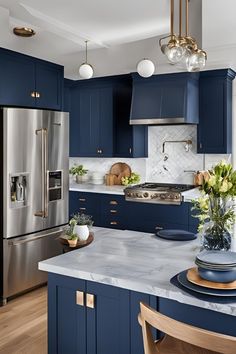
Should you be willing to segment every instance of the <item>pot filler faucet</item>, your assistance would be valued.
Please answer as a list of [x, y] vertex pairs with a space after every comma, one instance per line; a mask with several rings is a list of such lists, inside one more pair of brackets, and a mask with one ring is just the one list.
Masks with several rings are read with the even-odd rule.
[[170, 143], [184, 143], [185, 145], [184, 147], [186, 152], [188, 152], [189, 151], [191, 146], [192, 146], [192, 140], [182, 140], [178, 141], [164, 141], [162, 145], [162, 153], [165, 153], [165, 144]]

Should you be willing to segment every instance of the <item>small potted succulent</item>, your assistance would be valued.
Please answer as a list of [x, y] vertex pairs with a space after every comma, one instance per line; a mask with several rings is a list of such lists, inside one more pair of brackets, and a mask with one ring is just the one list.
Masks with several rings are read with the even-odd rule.
[[92, 216], [87, 215], [82, 213], [76, 213], [78, 214], [74, 214], [72, 219], [71, 219], [74, 224], [73, 233], [76, 234], [81, 241], [86, 241], [89, 236], [89, 231], [93, 224]]
[[69, 173], [74, 176], [76, 177], [76, 181], [78, 184], [81, 183], [85, 182], [88, 179], [86, 175], [87, 175], [88, 170], [83, 167], [85, 166], [81, 165], [74, 165], [74, 166], [70, 168]]
[[76, 224], [76, 221], [72, 218], [69, 223], [69, 226], [66, 231], [66, 235], [68, 236], [67, 240], [69, 244], [70, 247], [76, 247], [78, 239], [78, 237], [76, 233], [74, 233], [74, 228]]

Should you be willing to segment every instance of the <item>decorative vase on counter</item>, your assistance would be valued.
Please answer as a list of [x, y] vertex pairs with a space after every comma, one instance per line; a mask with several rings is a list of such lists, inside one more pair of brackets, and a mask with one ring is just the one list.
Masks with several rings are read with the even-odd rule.
[[79, 184], [84, 183], [88, 181], [88, 176], [86, 175], [76, 175], [76, 183]]
[[209, 196], [209, 207], [208, 211], [209, 217], [203, 228], [202, 233], [202, 249], [211, 250], [221, 250], [228, 251], [231, 246], [231, 236], [230, 232], [226, 228], [224, 221], [225, 217], [230, 210], [231, 206], [231, 201], [227, 198], [217, 197], [213, 196]]
[[84, 241], [88, 239], [89, 235], [89, 230], [88, 225], [75, 225], [74, 228], [74, 233], [78, 235], [79, 240]]

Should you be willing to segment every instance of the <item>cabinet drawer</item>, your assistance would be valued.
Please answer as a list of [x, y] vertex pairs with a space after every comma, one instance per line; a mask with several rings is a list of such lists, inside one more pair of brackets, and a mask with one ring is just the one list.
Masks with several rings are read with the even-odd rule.
[[101, 200], [101, 211], [104, 213], [110, 213], [112, 214], [121, 213], [121, 212], [125, 207], [125, 200], [124, 196], [116, 195], [103, 195], [102, 199]]

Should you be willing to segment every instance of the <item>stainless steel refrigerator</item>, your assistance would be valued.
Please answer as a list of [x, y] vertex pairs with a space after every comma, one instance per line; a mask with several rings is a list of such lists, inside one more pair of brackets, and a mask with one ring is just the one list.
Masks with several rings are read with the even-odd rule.
[[45, 273], [38, 270], [38, 261], [52, 257], [62, 252], [57, 237], [61, 234], [64, 225], [68, 222], [69, 158], [69, 113], [39, 110], [35, 109], [9, 108], [0, 108], [0, 130], [1, 134], [0, 147], [0, 164], [1, 168], [0, 179], [0, 221], [1, 243], [1, 299], [3, 304], [7, 298], [43, 283], [47, 280]]

